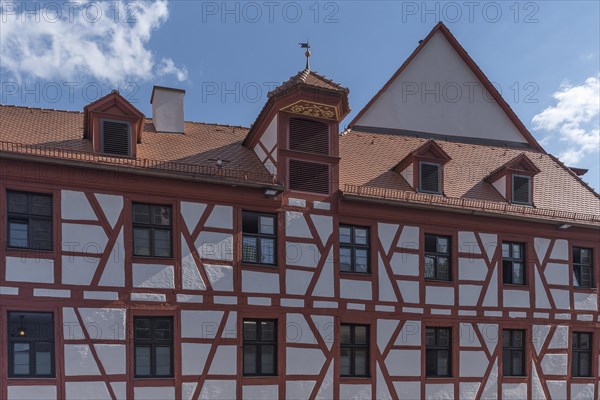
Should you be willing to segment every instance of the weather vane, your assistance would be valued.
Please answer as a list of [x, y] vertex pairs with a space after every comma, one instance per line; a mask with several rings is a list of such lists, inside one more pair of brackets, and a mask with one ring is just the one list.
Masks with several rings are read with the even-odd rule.
[[309, 58], [310, 58], [311, 54], [310, 49], [310, 45], [308, 41], [307, 39], [307, 41], [303, 43], [299, 43], [300, 47], [306, 49], [305, 55], [306, 57], [306, 69], [309, 70], [310, 70]]

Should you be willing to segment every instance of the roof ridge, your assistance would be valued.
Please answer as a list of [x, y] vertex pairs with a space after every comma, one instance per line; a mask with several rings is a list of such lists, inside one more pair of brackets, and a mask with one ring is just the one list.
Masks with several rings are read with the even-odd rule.
[[250, 129], [250, 127], [248, 127], [240, 125], [234, 125], [228, 124], [216, 123], [197, 121], [191, 121], [187, 120], [189, 121], [184, 121], [184, 123], [188, 123], [200, 125], [215, 126], [226, 127], [237, 128], [246, 129]]
[[568, 173], [573, 177], [594, 195], [599, 199], [600, 199], [600, 194], [596, 192], [594, 188], [593, 188], [579, 176], [574, 172], [567, 166], [557, 157], [549, 153], [546, 153], [547, 155]]
[[54, 109], [38, 107], [23, 106], [19, 105], [5, 104], [0, 104], [0, 107], [11, 108], [16, 108], [33, 110], [44, 111], [48, 111], [61, 112], [79, 114], [83, 114], [83, 111], [70, 110], [58, 109]]

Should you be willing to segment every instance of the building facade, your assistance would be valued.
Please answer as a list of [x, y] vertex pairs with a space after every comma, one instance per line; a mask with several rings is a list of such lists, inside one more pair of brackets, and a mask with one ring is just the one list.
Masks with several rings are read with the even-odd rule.
[[[600, 197], [578, 177], [585, 171], [567, 167], [540, 146], [445, 26], [439, 24], [341, 134], [339, 124], [349, 112], [347, 89], [306, 68], [273, 91], [251, 128], [183, 122], [183, 90], [154, 87], [151, 119], [114, 92], [75, 112], [0, 106], [0, 325], [0, 398], [11, 400], [294, 399], [599, 399], [600, 315], [598, 308], [600, 249]], [[457, 86], [470, 90], [448, 102], [449, 89]]]

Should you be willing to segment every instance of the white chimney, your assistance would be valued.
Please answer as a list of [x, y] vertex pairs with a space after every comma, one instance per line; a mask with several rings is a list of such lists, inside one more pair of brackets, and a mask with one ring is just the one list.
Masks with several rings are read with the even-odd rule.
[[152, 111], [152, 117], [156, 132], [173, 133], [184, 133], [184, 100], [185, 90], [159, 86], [154, 86], [151, 97]]

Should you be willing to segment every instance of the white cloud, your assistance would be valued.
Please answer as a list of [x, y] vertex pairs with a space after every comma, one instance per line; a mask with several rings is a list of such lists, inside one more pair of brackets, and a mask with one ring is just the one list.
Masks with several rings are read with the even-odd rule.
[[[559, 140], [564, 143], [563, 150], [558, 157], [569, 166], [578, 163], [589, 154], [597, 156], [600, 151], [600, 75], [586, 79], [583, 85], [577, 86], [564, 84], [552, 95], [558, 104], [549, 107], [533, 117], [532, 121], [534, 130], [544, 130], [554, 137], [558, 136]], [[548, 136], [544, 141], [549, 142]]]
[[166, 0], [126, 2], [84, 0], [71, 2], [1, 2], [0, 11], [0, 68], [6, 73], [10, 73], [18, 81], [29, 79], [80, 81], [84, 79], [94, 79], [104, 82], [123, 82], [127, 79], [148, 80], [165, 75], [173, 75], [180, 81], [187, 79], [187, 69], [176, 66], [171, 58], [159, 59], [149, 48], [148, 44], [152, 34], [169, 18], [168, 5]]

